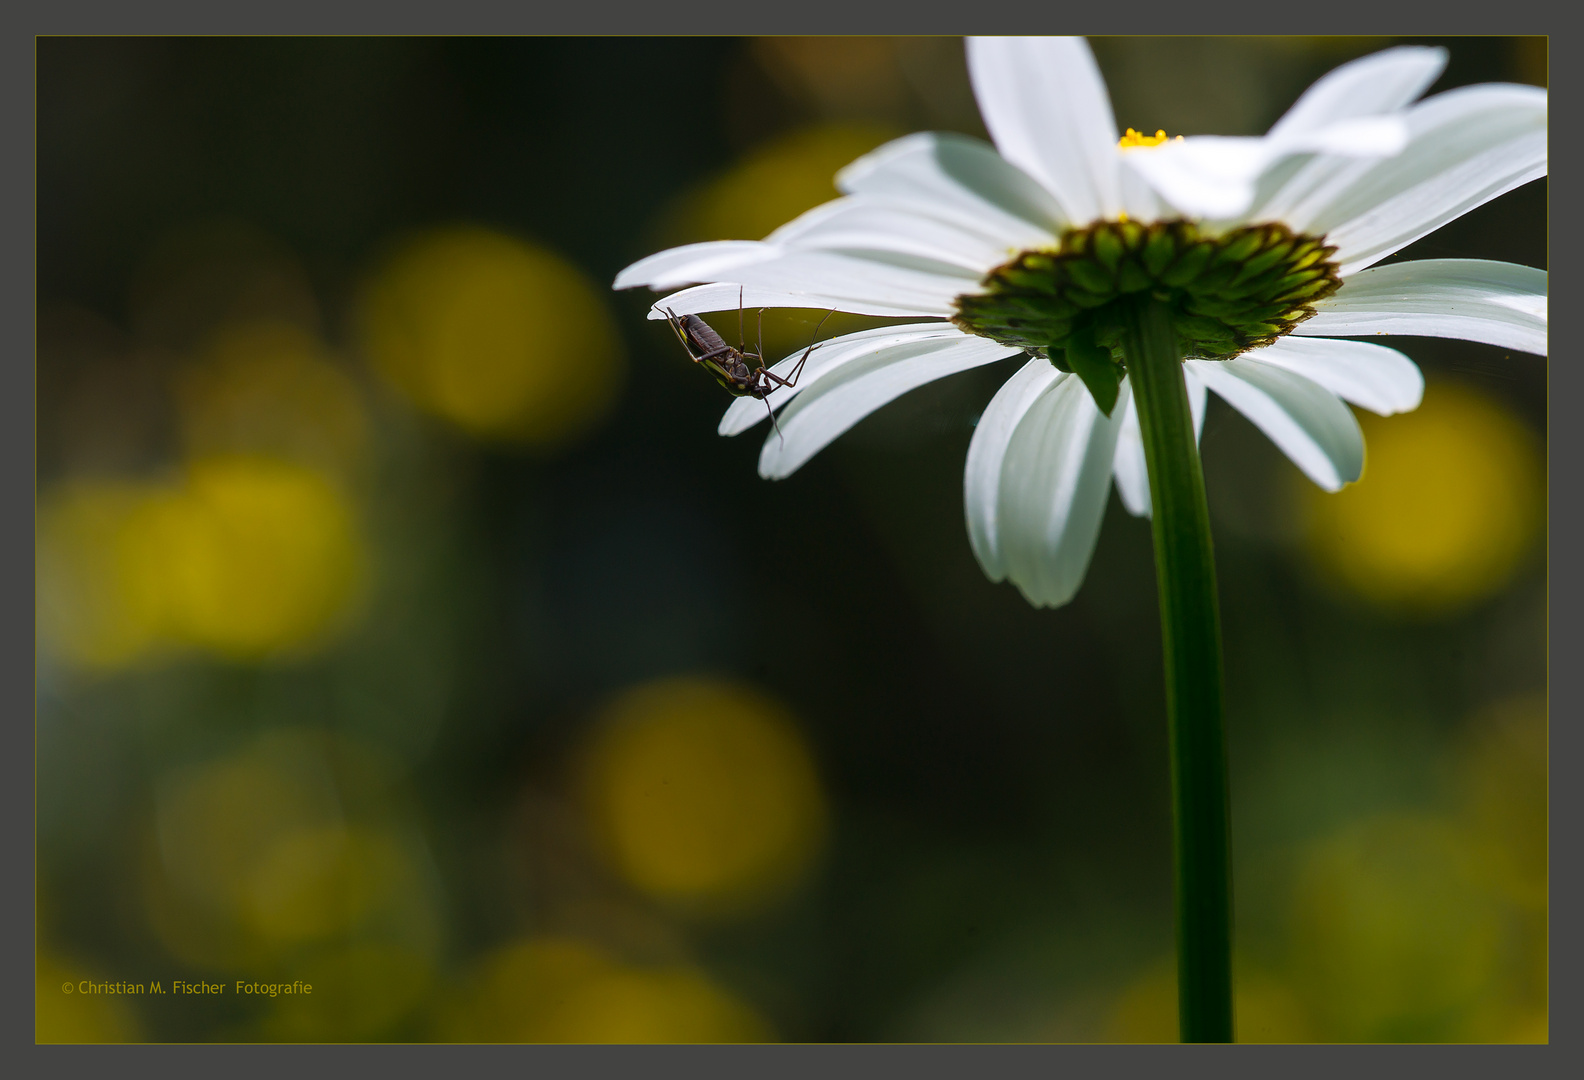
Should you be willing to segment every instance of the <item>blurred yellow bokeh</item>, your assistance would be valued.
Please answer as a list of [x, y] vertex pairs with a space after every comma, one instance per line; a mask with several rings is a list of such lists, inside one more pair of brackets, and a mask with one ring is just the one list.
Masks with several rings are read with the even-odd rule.
[[504, 234], [477, 227], [451, 227], [414, 238], [398, 249], [373, 275], [362, 293], [358, 322], [364, 354], [379, 373], [412, 402], [477, 437], [541, 447], [557, 446], [583, 435], [604, 418], [619, 394], [625, 369], [623, 349], [602, 291], [566, 259], [544, 248]]
[[189, 456], [241, 453], [266, 454], [302, 462], [342, 476], [352, 473], [366, 449], [369, 421], [358, 389], [317, 339], [294, 324], [279, 320], [226, 324], [215, 333], [194, 363], [184, 371], [176, 386], [183, 437]]
[[147, 527], [167, 493], [150, 485], [116, 481], [74, 481], [43, 494], [37, 511], [36, 570], [38, 631], [44, 645], [71, 665], [93, 669], [110, 669], [130, 663], [154, 648], [165, 637], [170, 621], [169, 602], [164, 587], [166, 558]]
[[1347, 1041], [1433, 1041], [1471, 1037], [1470, 1022], [1498, 976], [1505, 929], [1503, 908], [1478, 875], [1476, 854], [1467, 836], [1447, 820], [1427, 815], [1391, 814], [1362, 820], [1314, 844], [1304, 856], [1294, 887], [1293, 932], [1297, 974], [1305, 994], [1323, 1014], [1332, 1038]]
[[[1240, 970], [1234, 976], [1234, 1039], [1240, 1043], [1302, 1043], [1315, 1041], [1316, 1034], [1304, 1004], [1287, 984], [1267, 974]], [[1110, 1012], [1103, 1037], [1105, 1041], [1123, 1043], [1176, 1043], [1180, 1040], [1178, 992], [1174, 959], [1169, 958], [1144, 972], [1119, 995]]]
[[[131, 995], [83, 992], [85, 983], [115, 983], [122, 980], [107, 977], [101, 972], [91, 972], [40, 948], [35, 958], [35, 1041], [41, 1044], [81, 1044], [137, 1042], [142, 1037]], [[62, 988], [68, 984], [73, 988], [69, 994]]]
[[333, 481], [313, 469], [262, 456], [216, 456], [191, 462], [182, 498], [174, 503], [166, 538], [171, 550], [171, 586], [182, 634], [194, 643], [236, 658], [254, 658], [307, 642], [330, 629], [357, 594], [366, 572], [367, 555], [349, 500]]
[[838, 197], [833, 178], [839, 170], [867, 152], [904, 132], [873, 123], [838, 123], [803, 128], [781, 135], [759, 146], [712, 179], [683, 195], [669, 207], [660, 223], [657, 241], [663, 245], [711, 240], [760, 239], [803, 212]]
[[1309, 551], [1323, 571], [1359, 596], [1387, 610], [1426, 615], [1449, 614], [1495, 594], [1511, 580], [1544, 522], [1544, 463], [1536, 436], [1506, 408], [1466, 387], [1451, 382], [1431, 382], [1417, 411], [1389, 418], [1360, 415], [1367, 450], [1362, 480], [1331, 496], [1307, 484], [1304, 493]]
[[288, 832], [273, 838], [247, 871], [243, 913], [246, 920], [264, 939], [292, 943], [345, 933], [365, 923], [383, 898], [411, 887], [412, 870], [396, 838], [380, 832], [334, 824]]
[[646, 684], [625, 693], [606, 709], [587, 753], [584, 786], [586, 803], [603, 849], [624, 879], [642, 892], [701, 914], [720, 914], [753, 909], [776, 898], [804, 875], [823, 841], [827, 811], [812, 756], [790, 716], [776, 703], [745, 687], [711, 680], [682, 678]]
[[764, 1018], [697, 969], [687, 965], [639, 966], [623, 963], [591, 943], [569, 938], [536, 938], [511, 943], [486, 957], [456, 1000], [441, 1011], [438, 1036], [446, 1041], [557, 1043], [737, 1043], [769, 1041], [773, 1036]]
[[322, 947], [341, 948], [354, 941], [375, 941], [422, 956], [432, 955], [439, 944], [439, 924], [422, 853], [387, 820], [358, 820], [348, 813], [381, 761], [347, 740], [301, 728], [269, 731], [237, 752], [164, 778], [158, 790], [153, 835], [144, 859], [144, 891], [150, 922], [172, 955], [197, 968], [223, 970], [271, 964]]
[[368, 554], [348, 496], [340, 485], [317, 470], [288, 461], [260, 456], [220, 455], [192, 460], [180, 484], [73, 481], [45, 494], [39, 506], [37, 560], [39, 630], [47, 642], [67, 662], [90, 669], [113, 669], [170, 646], [191, 645], [235, 659], [252, 660], [319, 642], [342, 623], [366, 578]]

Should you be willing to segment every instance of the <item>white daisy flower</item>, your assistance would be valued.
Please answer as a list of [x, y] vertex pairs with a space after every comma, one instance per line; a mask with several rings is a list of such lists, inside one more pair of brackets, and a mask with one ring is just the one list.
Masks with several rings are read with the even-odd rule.
[[[840, 197], [803, 215], [761, 240], [697, 243], [658, 253], [621, 271], [614, 287], [682, 288], [654, 304], [649, 317], [785, 306], [917, 319], [831, 339], [812, 351], [796, 386], [774, 388], [764, 398], [779, 420], [760, 453], [761, 476], [784, 478], [864, 416], [923, 383], [1022, 353], [1029, 358], [998, 392], [977, 424], [965, 466], [965, 508], [972, 549], [991, 580], [1009, 579], [1037, 606], [1059, 606], [1075, 595], [1089, 564], [1112, 480], [1132, 514], [1151, 513], [1145, 454], [1109, 301], [1143, 289], [1171, 302], [1195, 424], [1202, 423], [1206, 390], [1213, 391], [1259, 426], [1317, 485], [1333, 491], [1360, 477], [1364, 443], [1348, 402], [1384, 415], [1414, 409], [1422, 397], [1423, 377], [1408, 357], [1386, 346], [1339, 338], [1400, 334], [1459, 338], [1542, 355], [1546, 353], [1546, 272], [1483, 259], [1442, 259], [1373, 265], [1458, 216], [1547, 172], [1547, 93], [1538, 87], [1496, 84], [1463, 87], [1416, 102], [1447, 62], [1442, 49], [1397, 47], [1342, 66], [1315, 83], [1263, 138], [1118, 136], [1106, 88], [1087, 44], [1079, 38], [988, 38], [967, 42], [973, 88], [995, 147], [955, 134], [919, 133], [884, 145], [838, 173]], [[766, 419], [766, 406], [750, 395], [728, 407], [718, 430], [733, 436]], [[802, 350], [769, 369], [786, 377]]]

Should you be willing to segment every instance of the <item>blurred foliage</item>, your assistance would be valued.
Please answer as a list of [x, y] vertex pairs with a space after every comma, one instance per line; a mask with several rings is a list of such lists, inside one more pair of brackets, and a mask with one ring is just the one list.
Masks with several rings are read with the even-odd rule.
[[[652, 297], [605, 292], [617, 269], [663, 244], [760, 236], [834, 195], [833, 172], [896, 133], [937, 128], [983, 137], [957, 38], [39, 39], [36, 1037], [40, 1041], [1171, 1041], [1174, 1031], [1166, 743], [1148, 526], [1112, 505], [1086, 586], [1067, 609], [1038, 613], [978, 571], [962, 531], [960, 471], [973, 424], [1006, 372], [994, 366], [917, 390], [862, 423], [784, 484], [757, 480], [755, 439], [714, 435], [725, 397], [646, 313]], [[1238, 901], [1238, 1025], [1245, 1041], [1544, 1041], [1548, 1036], [1543, 361], [1465, 342], [1403, 339], [1429, 381], [1420, 411], [1363, 423], [1369, 451], [1362, 483], [1322, 496], [1243, 418], [1212, 402], [1203, 435], [1225, 619]], [[1410, 38], [1127, 38], [1094, 41], [1122, 126], [1235, 134], [1263, 130], [1310, 81], [1346, 59]], [[1524, 187], [1414, 245], [1403, 257], [1483, 257], [1544, 266], [1545, 184]], [[1484, 80], [1546, 81], [1545, 38], [1454, 39], [1441, 89]], [[710, 316], [724, 337], [776, 358], [809, 346], [823, 311]], [[161, 994], [65, 994], [82, 982], [164, 983]], [[312, 994], [236, 994], [236, 982], [312, 984]], [[227, 987], [205, 996], [169, 993], [176, 979]], [[873, 322], [837, 316], [821, 338]]]

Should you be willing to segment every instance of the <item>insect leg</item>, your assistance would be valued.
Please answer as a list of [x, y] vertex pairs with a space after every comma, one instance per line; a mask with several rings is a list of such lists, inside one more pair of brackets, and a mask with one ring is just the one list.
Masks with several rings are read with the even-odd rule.
[[[766, 377], [775, 381], [778, 385], [790, 387], [796, 385], [808, 357], [814, 347], [818, 344], [817, 340], [810, 345], [787, 378], [775, 375], [767, 371], [765, 373]], [[833, 308], [818, 324], [814, 335], [816, 339], [820, 329], [834, 312]]]
[[668, 324], [683, 345], [689, 356], [693, 357], [693, 349], [681, 328], [680, 320], [671, 309], [667, 308], [666, 312]]
[[780, 431], [774, 410], [769, 404], [768, 400], [762, 397], [761, 400], [765, 403], [774, 431], [784, 447], [784, 436]]
[[719, 356], [732, 354], [737, 351], [727, 344], [719, 348], [694, 357], [695, 361], [702, 362]]

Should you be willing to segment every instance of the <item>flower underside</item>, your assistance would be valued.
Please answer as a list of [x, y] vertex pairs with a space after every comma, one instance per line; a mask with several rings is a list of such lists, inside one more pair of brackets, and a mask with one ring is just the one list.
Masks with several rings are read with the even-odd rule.
[[982, 292], [957, 297], [954, 324], [966, 331], [1049, 358], [1058, 369], [1079, 373], [1104, 412], [1110, 414], [1125, 367], [1121, 346], [1128, 308], [1146, 295], [1169, 305], [1180, 349], [1185, 358], [1223, 360], [1271, 343], [1314, 314], [1313, 303], [1334, 293], [1341, 283], [1332, 246], [1276, 223], [1240, 227], [1217, 237], [1205, 236], [1191, 221], [1177, 220], [1149, 224], [1111, 220], [1064, 231], [1056, 251], [1027, 250], [985, 275]]

